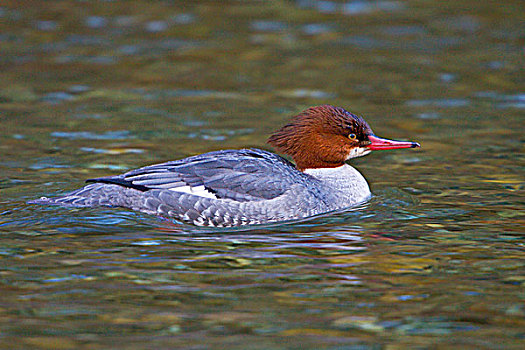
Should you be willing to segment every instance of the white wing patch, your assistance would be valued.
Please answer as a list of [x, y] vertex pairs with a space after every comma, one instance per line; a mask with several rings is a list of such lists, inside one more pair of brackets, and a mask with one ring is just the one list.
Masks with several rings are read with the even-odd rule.
[[136, 185], [140, 185], [148, 187], [152, 189], [167, 189], [174, 192], [185, 193], [201, 197], [215, 199], [219, 198], [213, 193], [207, 190], [204, 185], [192, 186], [184, 184], [182, 179], [175, 178], [171, 172], [165, 171], [160, 171], [158, 172], [152, 172], [131, 176], [127, 176], [126, 179]]
[[201, 197], [214, 199], [218, 199], [216, 195], [213, 193], [207, 190], [204, 185], [197, 186], [193, 187], [186, 185], [187, 186], [182, 186], [169, 188], [170, 192], [171, 191], [190, 194]]

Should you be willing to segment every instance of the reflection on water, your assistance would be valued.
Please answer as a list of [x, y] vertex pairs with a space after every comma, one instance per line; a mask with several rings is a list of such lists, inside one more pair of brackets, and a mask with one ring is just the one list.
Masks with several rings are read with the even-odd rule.
[[[324, 1], [300, 0], [283, 2], [44, 2], [35, 1], [30, 8], [9, 1], [0, 5], [0, 125], [0, 232], [1, 346], [7, 348], [143, 348], [146, 342], [153, 348], [311, 349], [448, 348], [474, 349], [521, 348], [524, 334], [523, 272], [523, 105], [521, 19], [519, 2], [482, 3], [478, 2]], [[27, 200], [62, 193], [79, 187], [83, 180], [217, 149], [265, 146], [266, 136], [303, 108], [324, 103], [339, 105], [364, 116], [379, 136], [420, 141], [422, 148], [411, 152], [379, 152], [352, 162], [369, 180], [375, 197], [362, 206], [301, 221], [235, 229], [204, 229], [121, 209], [78, 209], [26, 205]]]

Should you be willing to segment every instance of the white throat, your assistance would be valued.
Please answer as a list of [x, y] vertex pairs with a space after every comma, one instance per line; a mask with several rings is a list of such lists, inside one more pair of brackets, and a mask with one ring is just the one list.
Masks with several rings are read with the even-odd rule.
[[364, 147], [354, 147], [356, 148], [352, 148], [348, 155], [346, 159], [347, 160], [358, 157], [364, 156], [370, 153], [372, 151], [368, 148]]

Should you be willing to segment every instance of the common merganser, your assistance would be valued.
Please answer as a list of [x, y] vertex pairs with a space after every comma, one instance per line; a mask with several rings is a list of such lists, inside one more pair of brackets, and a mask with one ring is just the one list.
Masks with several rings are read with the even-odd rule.
[[291, 122], [277, 131], [268, 139], [268, 143], [294, 160], [295, 165], [278, 155], [258, 149], [225, 150], [211, 152], [178, 160], [144, 167], [119, 175], [90, 179], [86, 186], [60, 197], [52, 198], [43, 197], [31, 203], [53, 204], [80, 207], [112, 206], [128, 208], [150, 214], [175, 218], [193, 225], [223, 227], [269, 223], [308, 217], [353, 206], [369, 199], [371, 194], [367, 181], [358, 171], [344, 162], [352, 158], [363, 156], [375, 150], [421, 147], [417, 142], [394, 141], [375, 136], [364, 119], [341, 108], [328, 105], [312, 107], [293, 117]]

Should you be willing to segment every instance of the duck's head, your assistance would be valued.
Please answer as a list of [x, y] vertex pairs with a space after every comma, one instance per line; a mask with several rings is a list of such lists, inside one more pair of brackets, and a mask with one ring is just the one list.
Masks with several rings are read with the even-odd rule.
[[312, 107], [293, 117], [291, 122], [270, 136], [267, 142], [279, 151], [292, 157], [298, 169], [302, 171], [306, 169], [319, 168], [328, 168], [342, 166], [349, 159], [366, 155], [372, 151], [405, 148], [413, 148], [420, 147], [419, 143], [406, 141], [398, 141], [381, 138], [375, 135], [366, 121], [362, 118], [349, 112], [342, 108], [329, 105]]

